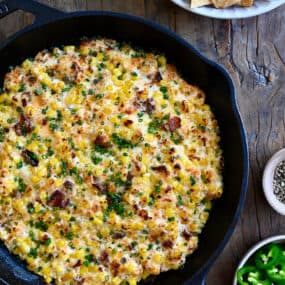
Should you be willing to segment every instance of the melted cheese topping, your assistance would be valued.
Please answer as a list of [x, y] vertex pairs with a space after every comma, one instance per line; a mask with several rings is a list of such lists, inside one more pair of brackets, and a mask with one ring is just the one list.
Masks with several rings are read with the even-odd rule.
[[184, 81], [172, 65], [167, 64], [164, 56], [147, 52], [107, 39], [83, 41], [79, 47], [69, 46], [42, 51], [33, 59], [26, 60], [6, 75], [3, 91], [0, 97], [0, 237], [11, 251], [27, 262], [28, 268], [40, 275], [49, 283], [53, 281], [57, 284], [126, 284], [133, 285], [150, 275], [177, 268], [185, 262], [185, 257], [197, 249], [198, 237], [208, 217], [212, 199], [220, 197], [222, 191], [221, 158], [217, 123], [208, 105], [204, 103], [205, 96], [202, 91]]

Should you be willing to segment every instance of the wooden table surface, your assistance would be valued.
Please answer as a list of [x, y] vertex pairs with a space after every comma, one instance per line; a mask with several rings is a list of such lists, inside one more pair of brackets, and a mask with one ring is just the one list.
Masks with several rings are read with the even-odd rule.
[[[235, 82], [239, 106], [247, 132], [250, 155], [250, 175], [248, 191], [245, 207], [235, 231], [230, 241], [223, 252], [212, 267], [208, 275], [207, 285], [230, 285], [235, 267], [248, 248], [258, 241], [271, 235], [285, 233], [285, 218], [275, 213], [268, 205], [263, 195], [261, 183], [262, 172], [267, 159], [277, 150], [283, 147], [285, 139], [285, 5], [267, 14], [249, 19], [241, 20], [214, 20], [191, 14], [175, 6], [168, 0], [66, 0], [59, 1], [52, 0], [40, 0], [42, 2], [67, 11], [94, 9], [118, 11], [138, 15], [155, 21], [171, 29], [183, 37], [208, 57], [224, 65], [230, 72]], [[28, 13], [17, 12], [0, 21], [0, 41], [31, 22], [33, 18]]]

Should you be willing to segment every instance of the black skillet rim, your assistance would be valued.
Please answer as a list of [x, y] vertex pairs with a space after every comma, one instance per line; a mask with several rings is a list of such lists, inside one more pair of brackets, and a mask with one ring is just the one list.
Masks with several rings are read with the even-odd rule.
[[70, 18], [90, 16], [107, 16], [122, 19], [126, 19], [138, 22], [150, 27], [151, 28], [165, 34], [179, 43], [183, 45], [207, 64], [215, 68], [222, 73], [226, 79], [230, 89], [231, 103], [238, 126], [242, 143], [243, 157], [243, 177], [239, 201], [231, 223], [223, 239], [215, 251], [200, 269], [196, 272], [184, 283], [185, 285], [194, 280], [200, 279], [204, 279], [211, 266], [224, 249], [229, 240], [232, 235], [239, 218], [244, 205], [247, 191], [249, 171], [249, 158], [247, 140], [245, 131], [239, 111], [235, 93], [235, 89], [233, 81], [227, 70], [221, 65], [214, 61], [210, 60], [184, 39], [180, 36], [167, 28], [153, 21], [140, 17], [128, 14], [108, 11], [83, 11], [66, 13], [59, 10], [54, 10], [58, 12], [58, 15], [49, 17], [49, 15], [43, 19], [36, 20], [36, 22], [29, 26], [19, 31], [5, 40], [0, 45], [0, 51], [18, 37], [28, 32], [36, 29], [42, 26], [56, 21]]

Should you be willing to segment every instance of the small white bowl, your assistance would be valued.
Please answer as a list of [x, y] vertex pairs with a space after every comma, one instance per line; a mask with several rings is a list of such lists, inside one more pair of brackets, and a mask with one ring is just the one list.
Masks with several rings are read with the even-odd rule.
[[266, 198], [271, 207], [277, 212], [282, 215], [285, 215], [285, 204], [279, 201], [276, 196], [273, 192], [273, 182], [274, 172], [276, 167], [281, 161], [285, 160], [285, 147], [274, 154], [267, 163], [264, 170], [263, 175], [262, 183], [263, 187], [263, 190]]
[[278, 236], [273, 236], [265, 239], [259, 242], [250, 249], [245, 255], [242, 259], [237, 268], [234, 276], [233, 285], [237, 285], [238, 284], [237, 279], [237, 273], [240, 268], [244, 266], [247, 262], [255, 253], [258, 250], [265, 245], [273, 242], [278, 243], [285, 243], [285, 235], [276, 235]]

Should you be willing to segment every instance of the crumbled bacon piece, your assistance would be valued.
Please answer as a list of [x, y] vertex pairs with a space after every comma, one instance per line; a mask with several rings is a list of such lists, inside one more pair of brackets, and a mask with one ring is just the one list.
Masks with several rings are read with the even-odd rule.
[[139, 216], [140, 216], [145, 220], [147, 220], [149, 217], [147, 211], [143, 209], [139, 210], [138, 214], [139, 212]]
[[97, 182], [95, 183], [94, 183], [91, 185], [95, 187], [99, 190], [98, 191], [102, 193], [106, 191], [106, 187], [103, 183]]
[[62, 208], [66, 208], [66, 207], [69, 203], [69, 199], [66, 199], [66, 194], [59, 190], [55, 190], [50, 197], [49, 202], [48, 200], [48, 205], [54, 207]]
[[192, 236], [193, 235], [186, 230], [184, 230], [182, 234], [182, 235], [185, 239], [186, 240], [190, 240], [190, 239]]
[[20, 119], [18, 123], [14, 126], [16, 134], [19, 136], [22, 135], [26, 135], [27, 133], [31, 133], [33, 129], [33, 124], [31, 120], [25, 115], [22, 113], [20, 117]]
[[167, 175], [169, 174], [169, 172], [166, 167], [167, 166], [161, 165], [157, 166], [152, 166], [151, 169], [153, 170], [164, 174]]
[[94, 143], [96, 145], [98, 145], [102, 147], [107, 147], [108, 145], [107, 137], [103, 135], [98, 135], [95, 140]]
[[172, 248], [173, 246], [173, 241], [169, 240], [165, 240], [167, 241], [163, 241], [162, 246], [166, 248]]
[[129, 120], [124, 121], [124, 125], [127, 127], [128, 127], [133, 124], [133, 121], [128, 119]]
[[150, 115], [155, 109], [155, 104], [153, 99], [151, 98], [149, 98], [145, 100], [144, 103], [146, 113]]
[[105, 251], [102, 251], [101, 256], [100, 254], [99, 260], [102, 264], [106, 266], [109, 262], [109, 256], [107, 252], [108, 251], [103, 250]]
[[172, 132], [181, 127], [181, 119], [179, 117], [175, 116], [176, 117], [169, 118], [168, 122], [169, 130]]

